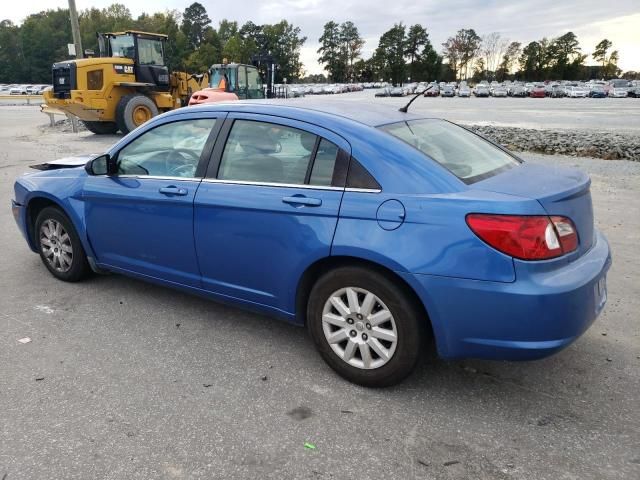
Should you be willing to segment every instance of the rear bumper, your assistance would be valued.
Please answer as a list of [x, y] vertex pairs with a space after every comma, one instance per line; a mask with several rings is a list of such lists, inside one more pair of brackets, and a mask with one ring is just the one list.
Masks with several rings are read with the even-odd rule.
[[105, 120], [105, 109], [108, 107], [106, 101], [98, 99], [94, 100], [83, 97], [80, 91], [72, 90], [70, 93], [71, 97], [62, 99], [54, 97], [52, 92], [48, 92], [44, 97], [45, 102], [48, 107], [72, 114], [80, 119], [84, 121], [100, 121]]
[[444, 358], [480, 358], [510, 360], [528, 360], [546, 357], [566, 347], [587, 330], [603, 308], [607, 296], [597, 289], [611, 265], [610, 249], [605, 237], [597, 231], [595, 242], [590, 251], [578, 259], [559, 268], [542, 268], [534, 273], [528, 268], [519, 269], [516, 262], [516, 281], [511, 283], [490, 282], [428, 275], [405, 274], [403, 278], [415, 288], [427, 308], [433, 328], [439, 355]]

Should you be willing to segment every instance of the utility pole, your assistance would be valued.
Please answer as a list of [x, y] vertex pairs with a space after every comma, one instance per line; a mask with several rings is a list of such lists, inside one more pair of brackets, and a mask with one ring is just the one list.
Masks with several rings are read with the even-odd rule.
[[75, 45], [76, 54], [76, 58], [79, 59], [83, 58], [83, 53], [79, 25], [78, 16], [75, 3], [75, 0], [68, 0], [69, 6], [70, 15], [72, 32], [73, 37], [73, 41]]

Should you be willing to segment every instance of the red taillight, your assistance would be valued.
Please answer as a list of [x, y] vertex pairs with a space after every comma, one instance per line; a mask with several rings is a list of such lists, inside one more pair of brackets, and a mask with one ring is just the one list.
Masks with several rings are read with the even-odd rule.
[[539, 260], [557, 257], [575, 250], [578, 244], [577, 233], [571, 220], [565, 217], [557, 216], [525, 216], [490, 214], [469, 214], [466, 218], [467, 223], [473, 232], [484, 241], [494, 248], [513, 257], [526, 260]]

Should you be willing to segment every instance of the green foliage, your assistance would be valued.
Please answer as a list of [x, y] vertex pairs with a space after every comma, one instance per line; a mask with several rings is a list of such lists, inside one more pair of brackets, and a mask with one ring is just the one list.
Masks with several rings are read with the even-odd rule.
[[339, 24], [333, 21], [325, 23], [323, 34], [319, 40], [321, 45], [317, 52], [321, 55], [318, 61], [325, 65], [325, 70], [329, 72], [331, 80], [335, 82], [346, 82], [353, 81], [359, 75], [355, 68], [357, 61], [361, 54], [361, 50], [365, 43], [356, 26], [350, 21]]
[[365, 43], [364, 39], [361, 37], [357, 28], [351, 21], [346, 21], [340, 27], [340, 32], [339, 36], [344, 58], [346, 62], [347, 77], [346, 81], [353, 81], [354, 75], [354, 62], [360, 57], [362, 48]]
[[227, 59], [229, 62], [242, 63], [247, 63], [243, 58], [244, 49], [243, 48], [243, 40], [237, 33], [229, 38], [224, 44], [224, 48], [222, 52], [223, 57]]
[[427, 30], [422, 26], [418, 24], [412, 26], [408, 29], [401, 23], [396, 25], [381, 36], [378, 47], [372, 57], [359, 67], [362, 71], [361, 78], [371, 81], [386, 80], [396, 84], [400, 84], [408, 80], [414, 81], [422, 81], [435, 80], [440, 74], [442, 67], [442, 58], [435, 50], [430, 42]]
[[312, 74], [307, 76], [306, 76], [299, 79], [300, 83], [327, 83], [327, 77], [323, 74]]
[[207, 28], [210, 25], [211, 21], [207, 14], [205, 7], [201, 3], [195, 2], [186, 8], [183, 14], [181, 29], [187, 39], [189, 46], [194, 50], [198, 48], [204, 41]]
[[516, 74], [519, 78], [536, 81], [551, 79], [575, 80], [589, 76], [588, 72], [583, 63], [588, 55], [582, 54], [577, 37], [572, 31], [551, 40], [544, 38], [539, 41], [531, 42], [523, 48], [519, 57], [520, 71]]
[[521, 67], [520, 74], [522, 78], [535, 81], [543, 80], [545, 75], [549, 60], [548, 53], [548, 47], [549, 43], [547, 39], [543, 38], [540, 42], [536, 41], [531, 42], [523, 48], [519, 61]]
[[502, 60], [496, 72], [496, 77], [498, 81], [504, 81], [509, 75], [511, 70], [518, 59], [522, 53], [522, 46], [520, 42], [510, 42], [503, 56]]
[[320, 55], [318, 62], [325, 65], [324, 69], [327, 71], [332, 81], [339, 82], [345, 81], [346, 73], [346, 60], [341, 43], [340, 34], [340, 25], [333, 21], [329, 21], [324, 26], [323, 33], [319, 40], [321, 46], [317, 51]]
[[448, 60], [448, 62], [456, 78], [467, 79], [473, 71], [474, 63], [481, 46], [481, 37], [476, 33], [474, 29], [462, 29], [458, 31], [454, 37], [449, 37], [443, 45], [444, 49], [444, 55]]
[[12, 83], [18, 82], [25, 78], [23, 73], [22, 68], [25, 63], [21, 48], [19, 35], [20, 29], [9, 20], [5, 20], [0, 23], [0, 78], [3, 82]]
[[[24, 60], [21, 66], [21, 77], [29, 81], [44, 82], [50, 82], [51, 76], [51, 65], [56, 61], [67, 58], [67, 43], [71, 43], [71, 30], [68, 10], [56, 9], [28, 16], [19, 30], [18, 38], [21, 51], [20, 55]], [[16, 65], [15, 59], [11, 64]]]
[[271, 53], [275, 58], [278, 63], [278, 68], [276, 72], [275, 79], [276, 83], [281, 83], [285, 77], [289, 83], [303, 75], [303, 65], [300, 59], [300, 50], [307, 38], [301, 36], [301, 30], [284, 20], [275, 24], [269, 25], [263, 25], [262, 29], [264, 37], [264, 50]]
[[222, 44], [226, 44], [229, 40], [238, 34], [238, 23], [235, 21], [231, 21], [224, 19], [220, 21], [218, 29], [218, 35]]
[[604, 39], [597, 44], [592, 56], [594, 59], [602, 64], [601, 76], [607, 78], [616, 77], [621, 72], [617, 65], [619, 59], [619, 55], [617, 50], [612, 51], [611, 54], [607, 55], [609, 49], [613, 46], [611, 41]]
[[607, 62], [607, 54], [608, 50], [612, 47], [612, 42], [607, 39], [603, 39], [603, 40], [599, 42], [596, 46], [594, 51], [592, 55], [595, 60], [601, 62], [604, 68]]
[[416, 62], [420, 60], [420, 54], [422, 49], [429, 43], [427, 30], [422, 26], [417, 24], [410, 27], [405, 42], [406, 47], [405, 54], [409, 59], [409, 76], [414, 80], [418, 78]]
[[382, 78], [395, 84], [400, 84], [405, 80], [406, 74], [406, 65], [404, 56], [406, 49], [406, 27], [400, 22], [386, 32], [380, 37], [379, 44], [374, 55], [376, 67], [381, 74]]

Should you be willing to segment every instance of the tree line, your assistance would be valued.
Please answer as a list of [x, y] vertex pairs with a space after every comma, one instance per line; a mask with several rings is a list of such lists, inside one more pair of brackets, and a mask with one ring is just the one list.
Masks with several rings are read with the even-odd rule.
[[[303, 65], [300, 59], [300, 49], [306, 40], [300, 29], [285, 20], [272, 24], [257, 25], [250, 21], [240, 26], [236, 21], [222, 19], [214, 29], [204, 6], [196, 1], [182, 12], [173, 10], [160, 13], [148, 14], [144, 13], [135, 18], [125, 5], [116, 3], [104, 9], [92, 8], [79, 12], [79, 20], [83, 49], [98, 52], [97, 32], [115, 32], [127, 30], [138, 30], [169, 35], [165, 53], [168, 66], [174, 70], [185, 70], [193, 73], [204, 72], [214, 63], [221, 63], [224, 57], [234, 62], [251, 63], [253, 55], [267, 52], [279, 60], [275, 81], [300, 78], [303, 74]], [[71, 42], [71, 29], [68, 9], [56, 9], [29, 15], [19, 27], [8, 20], [0, 21], [0, 81], [7, 83], [18, 82], [48, 83], [51, 79], [51, 65], [55, 62], [69, 59], [67, 44]]]
[[[450, 81], [471, 80], [476, 82], [482, 80], [524, 80], [539, 81], [548, 79], [571, 80], [618, 77], [622, 72], [617, 65], [619, 55], [609, 40], [604, 39], [595, 46], [592, 56], [600, 64], [594, 67], [584, 65], [588, 55], [582, 52], [576, 35], [572, 31], [551, 40], [546, 38], [523, 45], [519, 42], [506, 39], [496, 32], [481, 36], [473, 29], [461, 29], [442, 44], [440, 55], [433, 47], [426, 28], [419, 24], [407, 26], [399, 22], [381, 36], [374, 54], [367, 60], [360, 59], [360, 54], [364, 43], [356, 28], [350, 21], [340, 25], [328, 21], [320, 38], [319, 62], [323, 63], [330, 80], [337, 82], [357, 80], [362, 81], [385, 80], [397, 84], [409, 81], [422, 81], [439, 80]], [[627, 72], [625, 77], [634, 78], [639, 76], [637, 72]], [[349, 49], [349, 45], [356, 45], [356, 50]]]
[[[256, 54], [270, 54], [277, 60], [276, 81], [339, 82], [389, 81], [396, 84], [412, 81], [494, 80], [519, 79], [523, 80], [612, 78], [622, 74], [617, 65], [619, 55], [609, 40], [604, 39], [596, 45], [591, 55], [598, 66], [585, 66], [588, 55], [582, 51], [575, 33], [569, 32], [556, 38], [533, 41], [525, 45], [502, 37], [498, 32], [480, 36], [474, 29], [461, 29], [443, 43], [438, 51], [432, 43], [427, 29], [420, 24], [408, 25], [398, 22], [380, 36], [377, 46], [369, 58], [363, 58], [364, 40], [354, 22], [327, 22], [319, 39], [318, 60], [327, 74], [305, 75], [299, 52], [307, 39], [298, 27], [285, 20], [272, 24], [257, 25], [250, 21], [240, 25], [235, 21], [221, 19], [215, 28], [203, 4], [195, 2], [181, 12], [173, 10], [134, 17], [125, 5], [116, 3], [104, 9], [92, 8], [79, 12], [79, 19], [83, 48], [98, 51], [96, 32], [139, 30], [169, 35], [166, 50], [167, 64], [171, 69], [201, 72], [225, 59], [248, 64]], [[8, 20], [0, 21], [0, 82], [49, 82], [51, 63], [68, 59], [67, 44], [72, 42], [68, 9], [56, 9], [29, 15], [20, 26]], [[626, 71], [625, 78], [637, 78], [639, 73]]]

